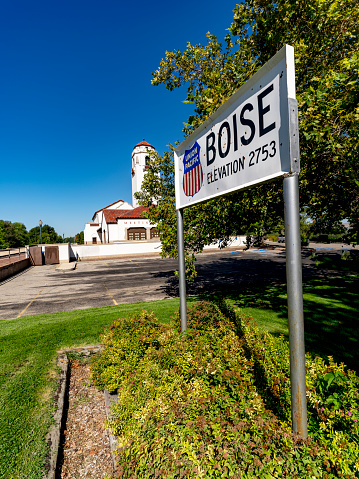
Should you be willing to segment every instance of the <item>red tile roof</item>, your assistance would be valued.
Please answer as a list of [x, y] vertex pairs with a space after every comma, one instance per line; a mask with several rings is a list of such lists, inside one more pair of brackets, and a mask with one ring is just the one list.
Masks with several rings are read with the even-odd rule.
[[144, 140], [136, 145], [135, 145], [134, 149], [135, 148], [138, 146], [148, 146], [154, 149], [155, 148], [143, 139]]
[[95, 212], [92, 218], [93, 220], [95, 216], [95, 215], [105, 209], [108, 208], [113, 205], [121, 201], [124, 202], [124, 200], [120, 200], [122, 199], [118, 200], [111, 204], [106, 206]]
[[117, 222], [117, 218], [119, 211], [127, 211], [125, 210], [106, 209], [103, 210], [103, 211], [106, 223], [109, 224], [116, 224]]
[[107, 224], [116, 224], [118, 218], [135, 219], [144, 218], [143, 213], [148, 210], [148, 207], [146, 207], [140, 206], [132, 210], [126, 210], [108, 209], [104, 209], [103, 211], [105, 218]]

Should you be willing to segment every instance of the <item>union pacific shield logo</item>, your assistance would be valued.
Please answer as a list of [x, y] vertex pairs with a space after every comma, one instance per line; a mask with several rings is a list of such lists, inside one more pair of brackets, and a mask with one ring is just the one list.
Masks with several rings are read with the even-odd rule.
[[185, 151], [183, 162], [184, 166], [183, 187], [184, 192], [186, 196], [194, 196], [200, 189], [203, 183], [203, 172], [202, 167], [200, 161], [200, 147], [196, 141], [191, 149]]

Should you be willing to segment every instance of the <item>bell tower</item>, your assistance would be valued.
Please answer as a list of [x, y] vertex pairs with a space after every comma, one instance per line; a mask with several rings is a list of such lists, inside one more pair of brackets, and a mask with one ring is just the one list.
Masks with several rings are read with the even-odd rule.
[[155, 148], [144, 140], [134, 147], [132, 154], [132, 168], [131, 172], [132, 176], [132, 203], [135, 208], [139, 206], [139, 202], [135, 199], [134, 194], [140, 191], [147, 167], [149, 160], [149, 152], [155, 150]]

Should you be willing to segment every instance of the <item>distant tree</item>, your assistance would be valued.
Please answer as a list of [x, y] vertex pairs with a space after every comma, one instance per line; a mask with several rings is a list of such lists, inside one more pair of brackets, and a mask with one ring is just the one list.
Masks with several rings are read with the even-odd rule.
[[[56, 233], [54, 227], [44, 224], [42, 227], [42, 244], [62, 243], [62, 237]], [[40, 244], [40, 226], [36, 226], [29, 231], [29, 244]]]
[[75, 235], [75, 242], [78, 244], [84, 244], [84, 233], [82, 230], [81, 232]]
[[51, 244], [54, 242], [52, 242], [49, 234], [45, 231], [46, 232], [42, 232], [42, 244]]
[[9, 221], [0, 220], [0, 223], [4, 233], [4, 244], [8, 245], [5, 247], [16, 247], [25, 246], [28, 242], [28, 233], [26, 228], [24, 224], [17, 222], [13, 223]]
[[66, 237], [63, 239], [63, 243], [73, 243], [75, 242], [75, 238], [73, 237]]
[[8, 248], [9, 245], [8, 244], [6, 240], [6, 233], [2, 223], [4, 222], [2, 221], [0, 221], [0, 249], [3, 249]]

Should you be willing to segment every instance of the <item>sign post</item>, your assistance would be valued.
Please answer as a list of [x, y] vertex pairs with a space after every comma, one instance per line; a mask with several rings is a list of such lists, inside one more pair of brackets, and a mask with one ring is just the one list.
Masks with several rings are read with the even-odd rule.
[[179, 272], [179, 283], [180, 305], [180, 310], [181, 332], [184, 333], [187, 328], [187, 316], [186, 293], [185, 266], [184, 247], [183, 219], [183, 209], [176, 210], [177, 220], [177, 232], [178, 250]]
[[286, 255], [287, 294], [288, 312], [289, 345], [290, 349], [290, 371], [291, 387], [292, 423], [293, 431], [297, 433], [301, 438], [306, 439], [308, 435], [307, 428], [306, 387], [305, 360], [304, 333], [303, 301], [302, 288], [302, 275], [299, 208], [299, 198], [298, 175], [292, 174], [284, 178], [283, 186], [285, 221]]
[[302, 438], [307, 438], [307, 425], [305, 369], [303, 310], [302, 291], [298, 177], [300, 169], [297, 101], [295, 95], [295, 68], [293, 47], [286, 45], [275, 55], [211, 116], [176, 148], [174, 153], [175, 165], [175, 181], [178, 239], [180, 286], [181, 326], [183, 332], [187, 326], [186, 320], [185, 277], [183, 242], [183, 208], [220, 196], [266, 182], [279, 177], [284, 177], [288, 311], [290, 345], [292, 416], [293, 430]]

